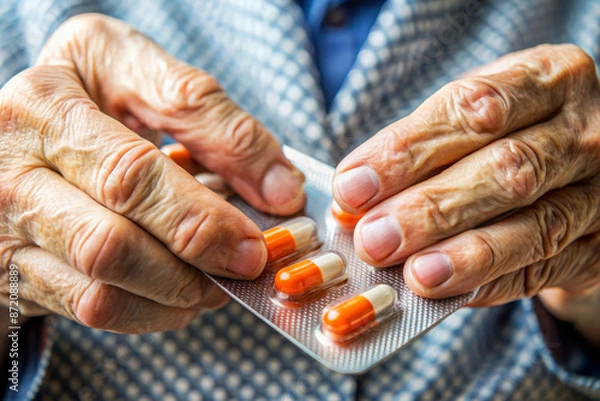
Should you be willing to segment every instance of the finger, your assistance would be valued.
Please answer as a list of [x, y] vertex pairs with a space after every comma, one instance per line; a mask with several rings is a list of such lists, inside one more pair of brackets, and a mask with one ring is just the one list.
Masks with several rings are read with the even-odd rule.
[[201, 184], [210, 189], [223, 198], [226, 199], [234, 193], [221, 176], [215, 173], [211, 173], [193, 159], [191, 153], [182, 144], [176, 143], [174, 144], [170, 144], [162, 147], [161, 151], [167, 155], [181, 167], [194, 176]]
[[9, 93], [13, 93], [10, 113], [23, 124], [23, 142], [31, 142], [44, 152], [39, 157], [57, 171], [69, 182], [112, 211], [128, 218], [167, 246], [169, 250], [184, 261], [209, 273], [236, 278], [252, 278], [257, 276], [264, 266], [267, 256], [262, 233], [251, 220], [200, 184], [153, 145], [132, 132], [115, 120], [102, 113], [83, 91], [74, 72], [62, 67], [35, 67], [9, 82]]
[[514, 131], [548, 119], [572, 99], [574, 108], [580, 107], [582, 101], [595, 87], [589, 83], [597, 81], [594, 61], [582, 51], [572, 46], [546, 46], [512, 56], [512, 68], [486, 77], [477, 76], [450, 83], [427, 100], [411, 115], [387, 127], [354, 151], [338, 165], [334, 181], [334, 195], [339, 204], [349, 212], [364, 211], [383, 200], [416, 183], [421, 181], [465, 156]]
[[360, 255], [375, 266], [387, 266], [402, 262], [413, 253], [438, 241], [479, 225], [517, 208], [532, 204], [549, 191], [591, 177], [598, 170], [594, 146], [584, 147], [580, 143], [585, 136], [565, 115], [561, 114], [549, 121], [509, 135], [464, 158], [439, 174], [406, 190], [374, 207], [360, 222], [355, 233], [355, 245]]
[[38, 168], [23, 174], [15, 194], [15, 204], [11, 213], [12, 226], [40, 247], [59, 257], [84, 275], [164, 305], [185, 308], [209, 307], [220, 302], [224, 296], [223, 292], [199, 270], [175, 257], [168, 249], [138, 226], [125, 218], [99, 205], [82, 192], [68, 183], [61, 177], [48, 169]]
[[[480, 76], [497, 74], [515, 68], [526, 68], [532, 63], [532, 54], [543, 59], [545, 54], [549, 51], [556, 55], [563, 54], [563, 57], [569, 57], [572, 52], [580, 54], [582, 50], [571, 44], [565, 44], [560, 46], [542, 45], [514, 52], [500, 57], [487, 64], [473, 68], [460, 76], [464, 78], [475, 76]], [[534, 69], [537, 66], [533, 65]]]
[[[303, 176], [284, 156], [280, 145], [264, 126], [229, 100], [216, 81], [209, 75], [173, 58], [147, 38], [119, 21], [103, 17], [89, 15], [74, 19], [60, 28], [49, 41], [48, 50], [40, 56], [40, 64], [64, 65], [70, 61], [87, 87], [97, 89], [90, 91], [92, 97], [105, 111], [121, 120], [123, 114], [134, 116], [145, 126], [167, 132], [188, 148], [198, 162], [220, 175], [242, 196], [257, 208], [271, 213], [288, 214], [296, 212], [304, 205]], [[74, 36], [80, 45], [78, 52], [73, 49]]]
[[201, 312], [196, 309], [183, 309], [162, 305], [82, 275], [53, 255], [35, 246], [18, 249], [14, 254], [12, 262], [19, 267], [19, 273], [23, 278], [19, 290], [22, 297], [46, 307], [54, 312], [94, 328], [132, 334], [178, 329], [184, 327]]
[[582, 236], [600, 229], [600, 212], [596, 201], [600, 195], [598, 185], [585, 184], [567, 187], [550, 193], [531, 206], [495, 223], [467, 231], [416, 253], [407, 260], [404, 267], [404, 277], [410, 288], [420, 295], [430, 298], [441, 298], [464, 293], [483, 286], [478, 294], [477, 305], [495, 302], [502, 302], [536, 294], [540, 289], [555, 286], [574, 289], [579, 285], [588, 285], [600, 280], [600, 272], [596, 266], [598, 256], [594, 246], [598, 240], [598, 235], [585, 239], [577, 240]]
[[[479, 290], [475, 299], [468, 304], [472, 306], [488, 306], [502, 304], [517, 299], [534, 296], [544, 289], [561, 287], [580, 292], [598, 285], [600, 281], [600, 257], [597, 250], [600, 245], [600, 236], [597, 234], [592, 236], [588, 236], [576, 241], [559, 254], [548, 260], [539, 262], [501, 277], [485, 285]], [[597, 317], [597, 307], [595, 313]]]

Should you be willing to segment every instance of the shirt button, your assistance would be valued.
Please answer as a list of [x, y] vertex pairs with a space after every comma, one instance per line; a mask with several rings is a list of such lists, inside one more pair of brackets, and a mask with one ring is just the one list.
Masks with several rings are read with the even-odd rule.
[[328, 9], [324, 16], [323, 20], [323, 24], [330, 27], [342, 27], [346, 25], [348, 21], [348, 13], [344, 8], [340, 6], [336, 6]]

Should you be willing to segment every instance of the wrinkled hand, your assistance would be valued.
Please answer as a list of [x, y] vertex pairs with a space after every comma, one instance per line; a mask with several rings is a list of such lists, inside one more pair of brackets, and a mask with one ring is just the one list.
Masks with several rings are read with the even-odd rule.
[[[423, 297], [440, 298], [461, 294], [481, 287], [472, 305], [492, 305], [534, 295], [546, 288], [558, 288], [542, 295], [552, 311], [573, 321], [583, 319], [576, 308], [567, 313], [565, 308], [577, 305], [574, 299], [596, 299], [596, 311], [600, 302], [590, 294], [600, 290], [600, 94], [594, 61], [576, 46], [543, 46], [509, 55], [442, 89], [426, 101], [411, 115], [385, 128], [341, 162], [336, 171], [334, 191], [337, 202], [349, 212], [367, 212], [356, 227], [354, 239], [356, 248], [363, 259], [377, 267], [404, 263], [404, 276], [411, 289]], [[600, 326], [595, 335], [600, 339]]]
[[19, 306], [25, 315], [51, 310], [90, 326], [120, 332], [143, 332], [172, 329], [186, 325], [202, 309], [220, 306], [228, 298], [199, 271], [234, 278], [255, 278], [267, 259], [262, 231], [244, 215], [204, 187], [160, 151], [151, 141], [154, 132], [165, 131], [187, 147], [198, 163], [224, 177], [231, 187], [260, 210], [282, 214], [295, 212], [304, 205], [303, 177], [285, 158], [277, 141], [256, 121], [230, 101], [211, 76], [173, 58], [148, 39], [122, 23], [104, 16], [88, 15], [72, 18], [57, 30], [44, 49], [37, 65], [12, 78], [0, 92], [0, 254], [3, 268], [2, 289], [6, 299], [7, 270], [12, 263], [19, 267]]

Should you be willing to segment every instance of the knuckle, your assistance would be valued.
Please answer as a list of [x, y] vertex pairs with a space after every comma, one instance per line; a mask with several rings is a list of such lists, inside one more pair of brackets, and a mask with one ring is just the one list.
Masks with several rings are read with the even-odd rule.
[[188, 213], [182, 215], [177, 223], [172, 226], [170, 246], [174, 254], [186, 259], [190, 257], [193, 253], [202, 252], [202, 245], [204, 242], [206, 233], [212, 232], [217, 233], [219, 232], [216, 225], [211, 220], [211, 215], [204, 210], [198, 212], [190, 210]]
[[501, 277], [498, 279], [490, 282], [480, 287], [475, 299], [470, 303], [474, 306], [493, 306], [502, 304], [514, 299], [514, 280], [505, 277]]
[[515, 138], [506, 138], [498, 142], [493, 148], [488, 166], [491, 171], [491, 176], [500, 191], [501, 195], [505, 196], [507, 201], [511, 204], [523, 205], [531, 202], [533, 197], [540, 191], [544, 178], [546, 169], [542, 161], [533, 149], [526, 143]]
[[449, 94], [448, 98], [449, 103], [448, 107], [449, 117], [455, 120], [455, 125], [460, 127], [467, 134], [477, 136], [486, 135], [486, 134], [494, 136], [502, 132], [505, 125], [510, 114], [509, 103], [505, 98], [502, 92], [491, 80], [480, 77], [475, 77], [454, 82], [447, 85], [446, 90]]
[[211, 75], [205, 72], [192, 67], [186, 64], [178, 64], [169, 69], [163, 82], [159, 90], [163, 101], [161, 113], [166, 116], [175, 118], [185, 116], [192, 112], [201, 114], [214, 105], [219, 103], [219, 101], [225, 97], [217, 80]]
[[381, 155], [379, 159], [385, 162], [386, 166], [397, 166], [397, 168], [381, 168], [378, 172], [386, 182], [393, 182], [397, 177], [397, 169], [398, 168], [404, 171], [421, 171], [425, 168], [437, 166], [432, 163], [435, 159], [433, 156], [435, 152], [428, 152], [428, 148], [421, 151], [413, 149], [407, 138], [406, 132], [403, 132], [401, 127], [396, 124], [392, 124], [381, 130], [376, 136], [375, 149], [373, 149], [372, 154]]
[[97, 13], [83, 13], [71, 17], [64, 22], [58, 29], [62, 31], [66, 31], [75, 33], [104, 32], [108, 27], [108, 17]]
[[150, 206], [150, 204], [158, 200], [151, 196], [155, 188], [160, 188], [164, 179], [163, 171], [159, 161], [163, 156], [160, 151], [150, 143], [144, 140], [140, 140], [121, 149], [103, 161], [99, 169], [97, 193], [100, 197], [99, 201], [118, 213], [128, 215], [145, 205]]
[[551, 271], [546, 265], [545, 261], [541, 261], [501, 276], [481, 287], [477, 295], [475, 305], [480, 306], [492, 306], [502, 304], [519, 299], [531, 297], [535, 295], [549, 283], [551, 279]]
[[566, 95], [577, 104], [579, 104], [583, 94], [588, 93], [592, 87], [589, 83], [595, 83], [594, 88], [597, 88], [598, 80], [596, 69], [596, 64], [593, 58], [581, 48], [577, 45], [571, 44], [552, 45], [544, 44], [533, 49], [532, 54], [522, 65], [517, 67], [523, 69], [527, 74], [532, 85], [544, 85], [565, 84]]
[[380, 145], [378, 149], [385, 152], [387, 157], [391, 157], [391, 160], [399, 155], [406, 153], [409, 158], [409, 163], [414, 163], [417, 161], [412, 152], [412, 150], [407, 141], [405, 133], [395, 124], [386, 127], [379, 133], [377, 135]]
[[191, 211], [187, 214], [181, 216], [178, 223], [173, 225], [172, 231], [170, 234], [170, 248], [173, 253], [184, 260], [197, 261], [204, 258], [205, 254], [212, 253], [211, 263], [220, 266], [224, 266], [225, 259], [216, 255], [227, 252], [226, 245], [231, 239], [231, 231], [226, 221], [226, 217], [216, 208], [212, 208], [212, 210], [203, 209], [200, 211]]
[[28, 93], [33, 90], [37, 90], [38, 86], [39, 78], [41, 72], [45, 71], [49, 67], [39, 66], [34, 66], [24, 70], [13, 77], [5, 84], [2, 90], [2, 94], [24, 93]]
[[[48, 65], [38, 65], [27, 69], [12, 78], [0, 92], [0, 130], [10, 132], [18, 128], [20, 136], [30, 131], [46, 136], [72, 131], [72, 126], [78, 126], [82, 116], [92, 110], [98, 110], [98, 106], [78, 88], [68, 87], [71, 83], [75, 85], [79, 79], [74, 72], [64, 68]], [[42, 144], [36, 142], [35, 146], [43, 149]]]
[[515, 298], [531, 297], [537, 294], [541, 289], [545, 288], [548, 283], [551, 282], [551, 275], [552, 271], [545, 260], [543, 260], [527, 266], [519, 271], [517, 275], [520, 286], [516, 285], [513, 287], [516, 289], [520, 289], [520, 293], [515, 294]]
[[[120, 329], [123, 323], [129, 320], [133, 308], [126, 301], [124, 305], [122, 297], [120, 293], [122, 290], [96, 281], [89, 284], [83, 289], [74, 287], [67, 293], [64, 301], [68, 315], [85, 325], [96, 329], [111, 330]], [[137, 299], [137, 297], [129, 297], [129, 299]]]
[[534, 248], [536, 258], [545, 260], [555, 255], [559, 252], [567, 245], [572, 229], [568, 210], [566, 210], [558, 203], [548, 201], [540, 202], [539, 206], [535, 208], [533, 213], [539, 234], [539, 238]]
[[108, 43], [112, 40], [114, 41], [119, 34], [135, 33], [136, 32], [133, 28], [122, 22], [115, 19], [99, 13], [83, 13], [72, 16], [60, 25], [49, 39], [38, 59], [38, 64], [42, 64], [58, 62], [72, 61], [77, 64], [89, 57], [89, 52], [91, 47], [101, 48], [104, 52], [108, 51]]
[[498, 266], [496, 266], [496, 255], [495, 248], [493, 245], [493, 239], [484, 233], [475, 231], [469, 241], [469, 248], [472, 249], [473, 255], [471, 259], [476, 261], [480, 267], [476, 271], [480, 274], [486, 275], [480, 278], [479, 282], [488, 282], [497, 271]]
[[194, 278], [180, 285], [176, 285], [173, 289], [165, 294], [166, 299], [169, 305], [176, 306], [179, 308], [186, 309], [199, 307], [203, 298], [203, 290], [206, 286], [204, 277], [202, 273], [197, 273]]
[[547, 281], [545, 288], [552, 287], [560, 287], [567, 290], [582, 294], [588, 290], [600, 284], [600, 253], [595, 251], [600, 245], [600, 233], [596, 233], [583, 236], [571, 243], [554, 256], [547, 259], [545, 262], [551, 274]]
[[[95, 112], [99, 110], [97, 105], [88, 97], [66, 92], [60, 94], [55, 94], [52, 102], [47, 109], [43, 110], [44, 121], [40, 123], [39, 130], [44, 137], [52, 138], [53, 142], [61, 141], [60, 135], [69, 132], [73, 132], [73, 128], [81, 125], [82, 118], [89, 117], [91, 111]], [[42, 150], [50, 164], [54, 163], [62, 157], [64, 157], [64, 151], [61, 147], [51, 146], [47, 146]]]
[[228, 125], [223, 138], [227, 149], [228, 157], [236, 161], [256, 161], [260, 159], [262, 155], [266, 154], [269, 143], [266, 131], [259, 128], [259, 123], [246, 113], [242, 113], [238, 117], [234, 118]]
[[14, 121], [19, 116], [19, 112], [22, 111], [23, 105], [34, 105], [38, 103], [30, 101], [30, 99], [44, 99], [52, 95], [54, 91], [52, 86], [46, 84], [47, 78], [51, 72], [52, 67], [44, 66], [34, 66], [23, 71], [11, 78], [4, 86], [0, 92], [1, 93], [0, 102], [2, 114], [2, 120], [4, 124]]
[[569, 71], [572, 76], [576, 78], [583, 76], [586, 78], [593, 78], [597, 81], [596, 64], [592, 57], [580, 47], [572, 44], [566, 44], [560, 46], [555, 50], [560, 52], [569, 63]]
[[531, 54], [532, 56], [525, 59], [513, 68], [526, 72], [525, 76], [528, 77], [528, 82], [532, 83], [541, 82], [552, 81], [551, 77], [553, 77], [557, 67], [554, 56], [556, 53], [554, 45], [543, 44], [533, 49]]
[[[49, 105], [53, 108], [61, 106], [60, 105], [67, 92], [69, 98], [73, 98], [72, 106], [83, 104], [87, 107], [96, 105], [90, 99], [85, 96], [80, 95], [71, 88], [64, 88], [66, 81], [62, 82], [60, 79], [65, 78], [69, 78], [74, 85], [80, 80], [75, 73], [67, 68], [54, 65], [37, 65], [26, 69], [13, 77], [7, 82], [0, 92], [1, 93], [0, 102], [4, 108], [16, 110], [21, 105], [25, 105], [29, 107], [41, 105], [40, 109]], [[64, 90], [58, 92], [59, 88]]]
[[458, 223], [455, 219], [452, 219], [446, 214], [441, 205], [441, 199], [434, 195], [424, 190], [421, 190], [416, 193], [416, 204], [425, 216], [426, 221], [429, 226], [427, 232], [437, 237], [432, 239], [440, 239], [444, 237], [455, 228]]
[[128, 237], [128, 233], [124, 226], [115, 221], [108, 222], [103, 220], [92, 224], [87, 224], [76, 230], [71, 244], [72, 262], [73, 266], [79, 271], [91, 278], [108, 283], [122, 283], [127, 277], [127, 270], [120, 262], [127, 251]]

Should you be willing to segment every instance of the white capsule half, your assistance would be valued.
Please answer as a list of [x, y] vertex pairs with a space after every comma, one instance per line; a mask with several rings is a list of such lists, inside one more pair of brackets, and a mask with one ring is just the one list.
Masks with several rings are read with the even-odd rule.
[[318, 243], [317, 226], [313, 220], [307, 217], [301, 217], [290, 220], [268, 230], [263, 233], [266, 243], [268, 254], [268, 263], [274, 262], [293, 254], [298, 251], [308, 248], [313, 244]]
[[386, 284], [380, 284], [360, 294], [367, 299], [371, 304], [374, 310], [376, 316], [388, 311], [395, 303], [397, 294], [395, 290], [390, 286]]

